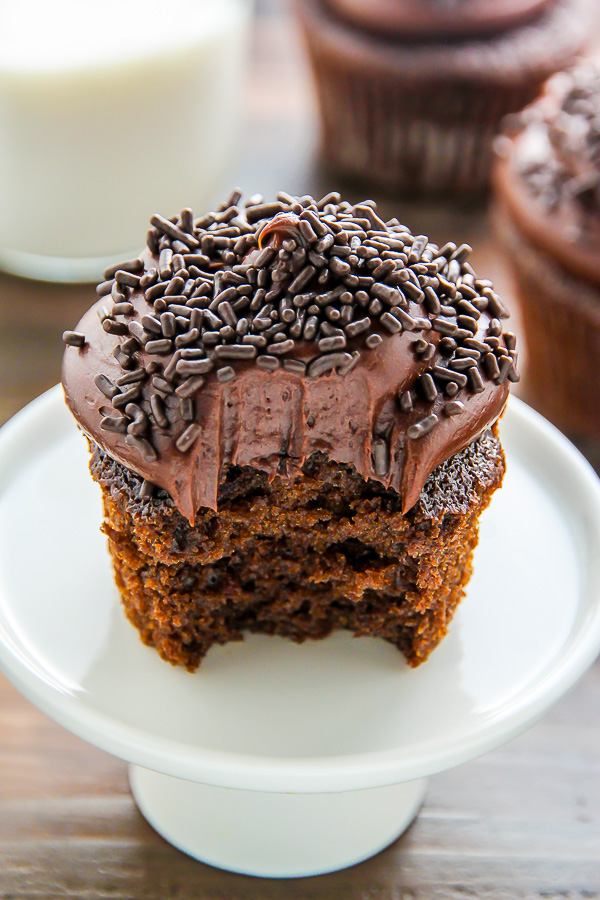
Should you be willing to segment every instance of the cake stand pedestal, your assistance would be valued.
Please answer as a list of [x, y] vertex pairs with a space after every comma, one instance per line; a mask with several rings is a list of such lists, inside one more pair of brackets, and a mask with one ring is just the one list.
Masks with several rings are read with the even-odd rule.
[[375, 854], [393, 842], [412, 822], [424, 800], [427, 780], [419, 779], [388, 787], [332, 793], [279, 793], [235, 790], [190, 782], [157, 773], [131, 764], [129, 774], [131, 790], [139, 808], [149, 823], [172, 844], [197, 859], [223, 869], [268, 877], [294, 877], [329, 872], [355, 864]]
[[100, 496], [87, 471], [87, 449], [63, 404], [60, 390], [55, 388], [26, 408], [0, 431], [0, 667], [19, 690], [37, 706], [74, 733], [129, 762], [131, 790], [143, 815], [168, 841], [198, 859], [229, 870], [271, 877], [293, 877], [327, 872], [356, 863], [381, 850], [408, 827], [423, 801], [426, 777], [472, 759], [503, 744], [532, 724], [574, 684], [600, 651], [600, 488], [595, 474], [579, 454], [555, 429], [517, 400], [511, 400], [501, 428], [508, 466], [504, 486], [482, 517], [473, 578], [445, 639], [423, 666], [411, 670], [391, 644], [344, 633], [301, 645], [261, 635], [211, 650], [195, 675], [168, 665], [142, 643], [121, 612], [102, 535]]

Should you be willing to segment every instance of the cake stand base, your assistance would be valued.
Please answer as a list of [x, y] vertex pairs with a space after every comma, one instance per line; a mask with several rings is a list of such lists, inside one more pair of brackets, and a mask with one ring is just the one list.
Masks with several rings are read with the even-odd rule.
[[168, 841], [184, 852], [201, 861], [226, 870], [263, 877], [299, 877], [327, 873], [361, 862], [385, 848], [406, 830], [416, 815], [424, 799], [427, 779], [421, 779], [381, 788], [333, 793], [296, 794], [238, 790], [195, 783], [155, 772], [136, 765], [129, 765], [129, 780], [136, 803], [147, 821]]
[[[474, 575], [447, 636], [425, 665], [411, 669], [388, 642], [336, 632], [326, 640], [297, 643], [252, 633], [242, 642], [212, 648], [197, 674], [164, 663], [154, 650], [144, 645], [122, 612], [99, 524], [102, 515], [99, 495], [89, 476], [87, 450], [57, 388], [34, 402], [0, 430], [0, 668], [23, 694], [72, 732], [131, 763], [131, 789], [145, 817], [168, 841], [197, 859], [231, 871], [269, 877], [295, 877], [329, 872], [362, 861], [386, 847], [412, 822], [424, 795], [424, 777], [455, 767], [501, 746], [533, 723], [569, 689], [600, 652], [600, 488], [597, 477], [565, 439], [541, 418], [512, 397], [500, 428], [508, 465], [504, 486], [482, 518]], [[499, 546], [503, 577], [498, 577]]]

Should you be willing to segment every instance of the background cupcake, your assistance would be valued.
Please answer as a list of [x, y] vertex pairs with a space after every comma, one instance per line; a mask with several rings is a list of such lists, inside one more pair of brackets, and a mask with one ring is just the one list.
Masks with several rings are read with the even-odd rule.
[[515, 279], [516, 293], [521, 309], [527, 346], [527, 376], [522, 387], [525, 398], [562, 428], [576, 435], [600, 437], [600, 375], [597, 367], [600, 356], [600, 70], [588, 63], [551, 79], [541, 99], [506, 124], [506, 134], [497, 141], [498, 157], [494, 174], [497, 225]]
[[374, 0], [366, 4], [356, 0], [297, 0], [314, 73], [321, 114], [324, 159], [337, 171], [388, 187], [408, 195], [448, 195], [465, 199], [482, 192], [488, 184], [492, 140], [504, 115], [517, 111], [533, 100], [546, 78], [569, 64], [583, 43], [587, 21], [585, 0], [422, 0]]

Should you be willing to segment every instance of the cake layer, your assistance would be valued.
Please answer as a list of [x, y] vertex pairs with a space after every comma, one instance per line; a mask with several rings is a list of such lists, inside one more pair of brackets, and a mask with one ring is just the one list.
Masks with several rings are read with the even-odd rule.
[[146, 643], [156, 647], [165, 660], [195, 668], [212, 644], [241, 639], [244, 631], [284, 635], [299, 641], [322, 637], [339, 628], [388, 639], [402, 651], [411, 665], [419, 665], [442, 639], [470, 575], [472, 552], [477, 542], [477, 519], [503, 478], [504, 461], [498, 437], [488, 430], [475, 442], [437, 468], [428, 480], [415, 507], [402, 516], [400, 494], [360, 475], [351, 466], [332, 463], [322, 454], [313, 454], [296, 478], [268, 475], [249, 467], [230, 467], [219, 487], [218, 512], [201, 508], [192, 527], [163, 490], [148, 498], [141, 479], [92, 444], [92, 474], [102, 487], [106, 517], [104, 526], [125, 610]]

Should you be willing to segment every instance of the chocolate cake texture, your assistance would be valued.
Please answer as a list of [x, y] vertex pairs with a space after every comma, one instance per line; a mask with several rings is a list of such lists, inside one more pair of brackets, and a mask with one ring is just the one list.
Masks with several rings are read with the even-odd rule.
[[93, 475], [102, 488], [107, 534], [117, 582], [128, 617], [165, 659], [195, 668], [210, 646], [256, 631], [300, 639], [323, 636], [336, 628], [383, 637], [397, 645], [411, 664], [421, 663], [443, 636], [469, 576], [479, 515], [502, 480], [504, 461], [495, 426], [506, 402], [509, 382], [518, 379], [514, 333], [502, 331], [506, 311], [490, 282], [477, 277], [468, 261], [470, 246], [447, 243], [442, 248], [393, 219], [384, 222], [372, 200], [352, 205], [333, 192], [319, 200], [280, 193], [273, 203], [254, 196], [243, 205], [237, 190], [215, 212], [196, 218], [189, 208], [169, 219], [153, 215], [145, 251], [137, 258], [110, 267], [98, 289], [99, 298], [74, 331], [66, 332], [63, 383], [68, 404], [91, 444]]

